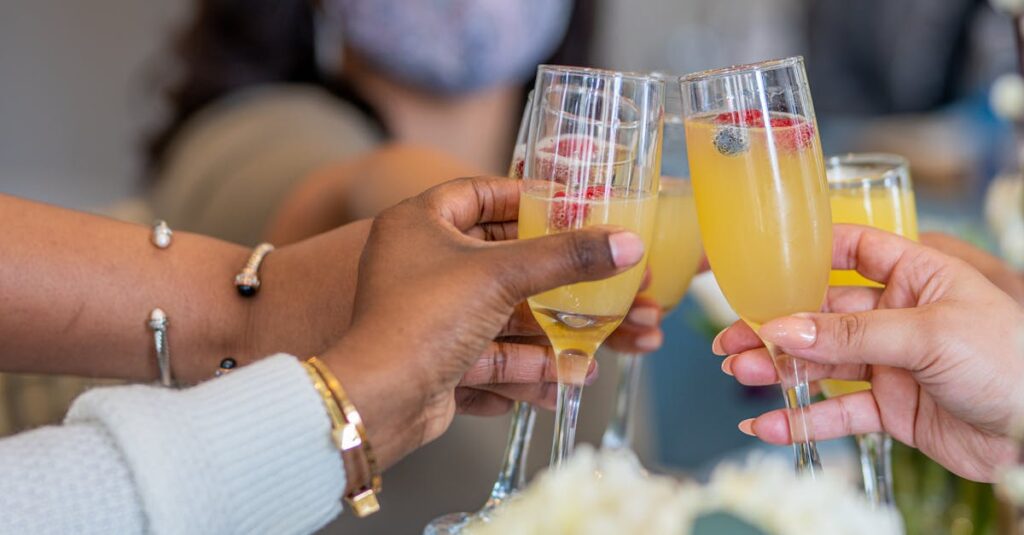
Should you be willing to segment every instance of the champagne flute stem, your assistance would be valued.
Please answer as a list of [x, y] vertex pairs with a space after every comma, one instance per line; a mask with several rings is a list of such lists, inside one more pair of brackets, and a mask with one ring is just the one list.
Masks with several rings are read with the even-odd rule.
[[550, 465], [555, 468], [560, 467], [572, 453], [574, 448], [579, 407], [582, 394], [582, 385], [559, 382], [558, 387], [558, 395], [556, 411], [556, 424], [551, 456]]
[[891, 507], [895, 505], [894, 494], [892, 483], [892, 470], [891, 461], [892, 439], [888, 434], [880, 432], [858, 435], [856, 439], [859, 451], [865, 493], [872, 504], [878, 507]]
[[820, 474], [822, 469], [818, 452], [813, 437], [813, 431], [808, 412], [811, 401], [805, 363], [780, 352], [775, 345], [766, 343], [767, 348], [777, 369], [787, 409], [791, 436], [793, 443], [797, 473], [815, 478]]
[[630, 416], [638, 388], [642, 369], [641, 354], [622, 354], [618, 355], [618, 361], [620, 374], [616, 394], [616, 402], [613, 415], [602, 437], [601, 447], [607, 449], [628, 449], [632, 447], [634, 427]]
[[536, 409], [526, 402], [515, 402], [513, 406], [513, 416], [509, 432], [509, 437], [498, 478], [492, 488], [491, 493], [484, 507], [484, 512], [500, 505], [513, 494], [525, 486], [525, 475], [529, 444], [536, 416]]

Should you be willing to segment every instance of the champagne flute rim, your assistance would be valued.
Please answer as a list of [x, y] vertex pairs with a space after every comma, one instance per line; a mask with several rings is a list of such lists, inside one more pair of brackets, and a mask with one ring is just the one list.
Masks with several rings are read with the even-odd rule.
[[[907, 158], [897, 154], [877, 152], [868, 153], [850, 153], [826, 157], [825, 161], [826, 177], [831, 190], [844, 190], [854, 187], [876, 187], [881, 183], [887, 186], [893, 180], [905, 187], [909, 187], [909, 162]], [[856, 174], [848, 177], [835, 177], [834, 171], [840, 171], [845, 167], [879, 167], [869, 173]]]
[[562, 73], [574, 75], [582, 75], [599, 77], [607, 79], [625, 79], [644, 83], [663, 84], [666, 80], [657, 78], [648, 73], [637, 72], [633, 71], [619, 71], [590, 67], [571, 66], [551, 64], [542, 64], [538, 66], [538, 74], [542, 72], [557, 73]]
[[825, 162], [827, 166], [851, 165], [862, 164], [877, 164], [889, 166], [893, 168], [905, 167], [909, 167], [909, 160], [900, 154], [881, 152], [871, 152], [857, 153], [851, 152], [849, 153], [827, 156]]
[[754, 72], [775, 70], [779, 68], [793, 67], [802, 64], [804, 60], [803, 56], [799, 55], [790, 57], [773, 59], [752, 63], [734, 65], [695, 72], [684, 75], [678, 78], [679, 83], [686, 84], [703, 81], [711, 79]]

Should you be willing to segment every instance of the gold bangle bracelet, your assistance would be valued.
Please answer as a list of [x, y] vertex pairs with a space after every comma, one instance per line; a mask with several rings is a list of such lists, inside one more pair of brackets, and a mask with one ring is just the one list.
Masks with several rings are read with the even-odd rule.
[[362, 418], [348, 397], [340, 382], [323, 362], [319, 358], [314, 356], [307, 361], [317, 370], [327, 385], [341, 409], [346, 422], [354, 425], [362, 441], [362, 447], [371, 472], [372, 489], [379, 493], [382, 489], [382, 479], [377, 461], [372, 449]]
[[380, 507], [377, 495], [382, 489], [382, 480], [375, 457], [368, 441], [361, 417], [349, 400], [339, 381], [321, 360], [314, 356], [309, 359], [303, 364], [316, 373], [321, 383], [325, 385], [335, 405], [339, 407], [345, 425], [342, 433], [333, 435], [336, 444], [341, 452], [347, 468], [350, 473], [351, 491], [345, 495], [345, 499], [358, 517], [364, 517], [379, 511]]
[[306, 363], [302, 363], [313, 384], [314, 388], [321, 397], [332, 424], [332, 439], [336, 436], [338, 432], [348, 425], [345, 421], [340, 408], [334, 399], [328, 387], [315, 368]]

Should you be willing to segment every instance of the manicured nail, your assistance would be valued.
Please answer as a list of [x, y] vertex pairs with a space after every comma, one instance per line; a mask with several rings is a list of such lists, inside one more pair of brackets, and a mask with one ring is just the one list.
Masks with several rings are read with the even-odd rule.
[[721, 370], [726, 374], [730, 376], [734, 376], [732, 369], [732, 363], [736, 355], [731, 355], [723, 360], [721, 366]]
[[749, 436], [756, 436], [756, 435], [753, 429], [753, 425], [755, 420], [754, 418], [749, 418], [742, 421], [738, 424], [738, 429], [743, 433]]
[[815, 323], [811, 319], [795, 316], [768, 321], [760, 328], [759, 333], [765, 341], [776, 344], [784, 348], [797, 349], [810, 348], [814, 343], [817, 335]]
[[649, 334], [638, 337], [635, 342], [638, 349], [644, 352], [653, 352], [660, 348], [662, 344], [662, 335], [659, 331], [655, 333]]
[[720, 341], [725, 331], [725, 328], [715, 336], [711, 347], [713, 354], [720, 356], [725, 356], [727, 353], [723, 348]]
[[597, 380], [598, 376], [597, 369], [598, 371], [598, 364], [596, 360], [592, 360], [589, 365], [586, 376], [584, 382], [585, 385], [590, 386]]
[[654, 307], [638, 307], [631, 309], [627, 317], [627, 321], [637, 325], [653, 327], [658, 325], [659, 319], [659, 310]]
[[614, 263], [616, 267], [630, 267], [636, 264], [643, 258], [644, 250], [644, 244], [640, 237], [635, 233], [626, 231], [611, 234], [608, 239]]

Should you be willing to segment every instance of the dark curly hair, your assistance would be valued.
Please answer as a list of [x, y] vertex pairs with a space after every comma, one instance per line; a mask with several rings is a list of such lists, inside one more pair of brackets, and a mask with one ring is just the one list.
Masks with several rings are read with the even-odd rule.
[[[387, 132], [376, 111], [343, 80], [327, 75], [319, 70], [315, 54], [314, 23], [316, 4], [314, 0], [195, 0], [193, 17], [173, 42], [172, 53], [180, 74], [166, 86], [162, 93], [169, 106], [169, 119], [147, 140], [148, 175], [155, 177], [172, 142], [183, 126], [194, 114], [217, 99], [243, 88], [266, 83], [301, 83], [319, 86], [353, 105]], [[588, 65], [595, 20], [596, 0], [576, 0], [568, 30], [559, 48], [547, 62], [576, 65]]]

